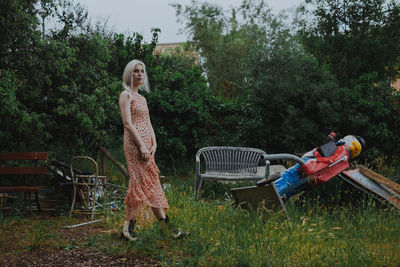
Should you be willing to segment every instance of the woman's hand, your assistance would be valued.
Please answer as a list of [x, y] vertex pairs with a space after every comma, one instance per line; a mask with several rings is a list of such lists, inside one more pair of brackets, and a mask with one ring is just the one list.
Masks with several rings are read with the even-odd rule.
[[151, 147], [150, 152], [150, 156], [154, 156], [154, 155], [156, 151], [157, 145], [155, 144]]
[[147, 150], [146, 145], [145, 147], [144, 145], [140, 147], [140, 151], [142, 158], [143, 161], [147, 162], [150, 158], [150, 153], [148, 149]]

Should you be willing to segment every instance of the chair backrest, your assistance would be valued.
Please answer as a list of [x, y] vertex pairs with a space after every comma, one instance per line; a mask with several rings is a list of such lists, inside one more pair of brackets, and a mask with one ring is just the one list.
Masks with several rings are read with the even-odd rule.
[[244, 147], [206, 147], [199, 150], [196, 155], [196, 159], [199, 160], [202, 155], [205, 163], [206, 172], [211, 172], [215, 171], [217, 172], [240, 173], [244, 172], [249, 173], [257, 173], [257, 167], [260, 160], [266, 153], [260, 149]]

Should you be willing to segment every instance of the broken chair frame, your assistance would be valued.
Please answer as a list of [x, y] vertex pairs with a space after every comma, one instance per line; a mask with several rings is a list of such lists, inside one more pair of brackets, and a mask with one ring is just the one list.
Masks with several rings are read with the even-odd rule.
[[[95, 211], [96, 207], [96, 199], [100, 185], [104, 186], [103, 187], [104, 193], [104, 200], [106, 196], [106, 187], [107, 181], [106, 176], [99, 176], [98, 171], [98, 165], [95, 160], [90, 157], [84, 156], [79, 156], [72, 158], [70, 165], [71, 177], [73, 185], [73, 196], [70, 213], [70, 218], [73, 213], [86, 214], [91, 214], [91, 220], [94, 220]], [[74, 161], [79, 160], [87, 160], [93, 165], [95, 172], [90, 174], [76, 174], [73, 167]], [[81, 206], [79, 209], [75, 208], [77, 198], [78, 196], [81, 202]]]

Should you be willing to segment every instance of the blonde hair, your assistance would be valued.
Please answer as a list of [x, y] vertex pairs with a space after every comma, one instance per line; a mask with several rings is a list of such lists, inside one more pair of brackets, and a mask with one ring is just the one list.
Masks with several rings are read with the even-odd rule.
[[135, 66], [139, 64], [143, 66], [144, 72], [144, 81], [142, 85], [138, 88], [148, 92], [150, 91], [150, 87], [148, 79], [145, 65], [142, 61], [135, 59], [129, 62], [126, 66], [123, 73], [122, 78], [122, 85], [123, 85], [125, 89], [129, 90], [131, 87], [133, 83], [133, 79], [132, 74], [135, 67]]

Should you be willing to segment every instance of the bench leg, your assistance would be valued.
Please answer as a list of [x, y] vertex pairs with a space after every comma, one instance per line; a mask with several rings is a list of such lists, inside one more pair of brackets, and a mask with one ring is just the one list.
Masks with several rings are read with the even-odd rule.
[[37, 192], [35, 192], [35, 201], [37, 206], [37, 210], [40, 211], [41, 211], [39, 199], [39, 193]]
[[24, 201], [25, 209], [29, 208], [28, 209], [31, 214], [32, 212], [31, 197], [31, 196], [30, 192], [24, 192]]
[[198, 199], [198, 196], [202, 188], [203, 181], [202, 180], [200, 177], [196, 177], [195, 182], [194, 189], [195, 193], [194, 191], [195, 195], [195, 199]]
[[1, 208], [5, 208], [7, 203], [8, 197], [6, 193], [4, 193], [3, 195], [2, 193], [1, 202]]
[[29, 210], [29, 213], [32, 213], [32, 209], [31, 196], [30, 192], [24, 192], [24, 206], [25, 210]]

